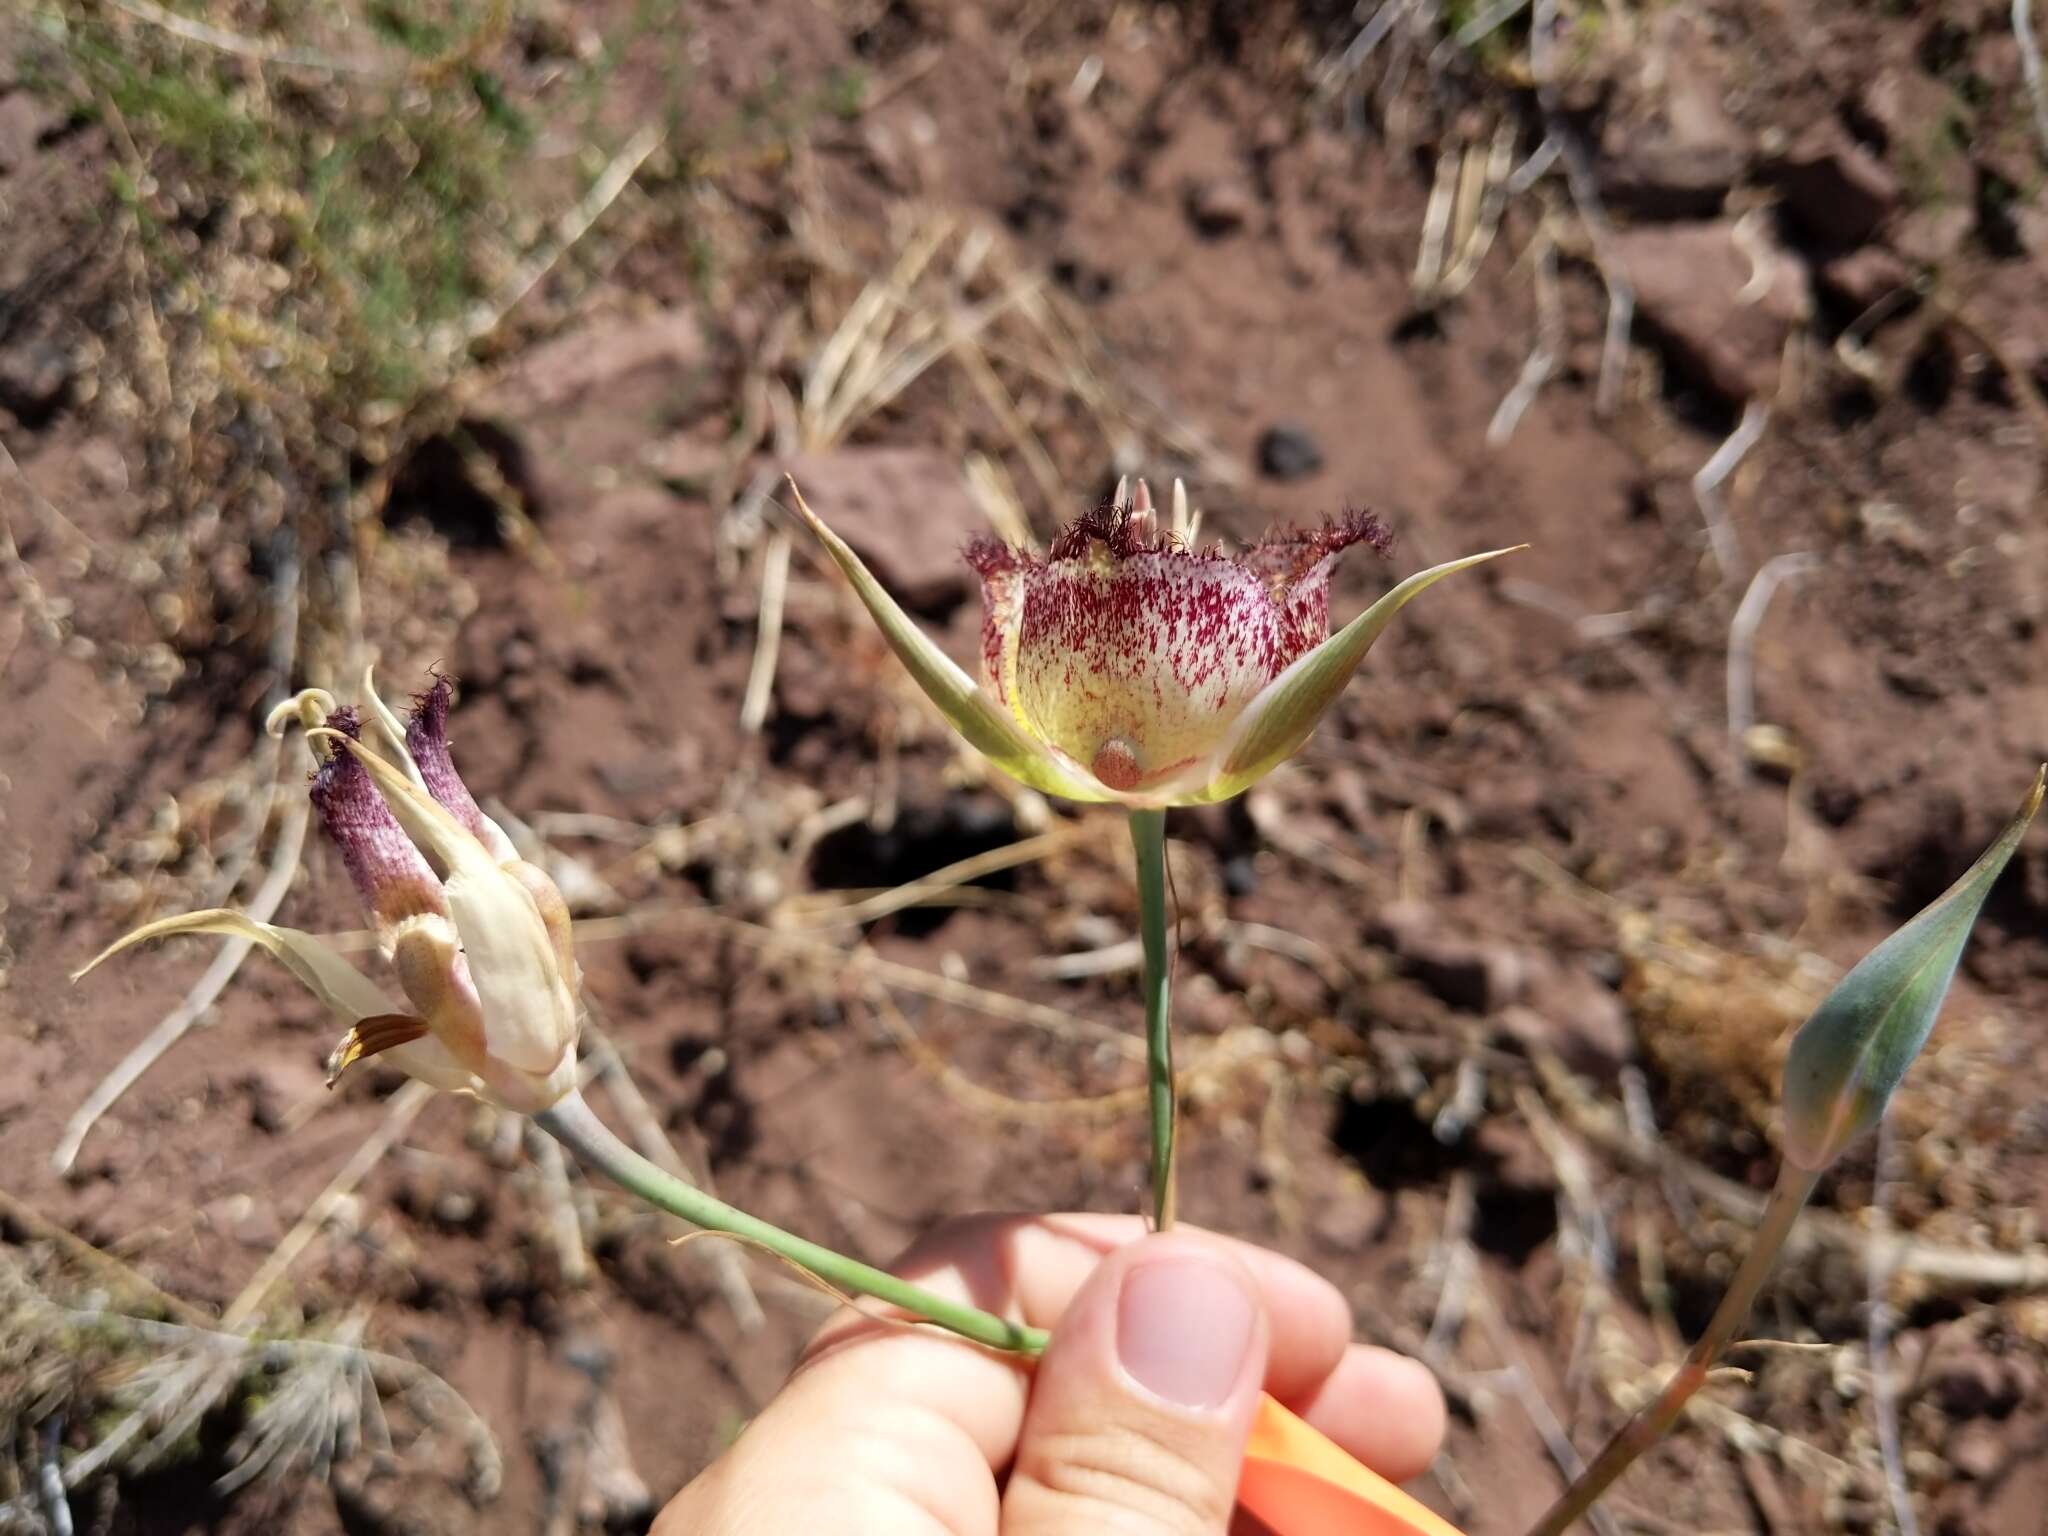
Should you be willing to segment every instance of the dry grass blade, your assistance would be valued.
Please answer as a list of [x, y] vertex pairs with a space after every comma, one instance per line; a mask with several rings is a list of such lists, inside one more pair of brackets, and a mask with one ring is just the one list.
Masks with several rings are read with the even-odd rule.
[[[474, 1408], [440, 1376], [413, 1361], [366, 1348], [362, 1341], [368, 1315], [359, 1311], [344, 1319], [333, 1336], [254, 1339], [194, 1323], [153, 1320], [103, 1308], [61, 1307], [30, 1293], [20, 1318], [33, 1326], [55, 1328], [63, 1337], [122, 1338], [163, 1352], [128, 1374], [120, 1395], [128, 1411], [93, 1447], [62, 1466], [63, 1487], [75, 1489], [114, 1467], [143, 1471], [188, 1437], [197, 1423], [258, 1372], [267, 1382], [228, 1455], [232, 1467], [217, 1485], [226, 1492], [261, 1477], [280, 1478], [309, 1469], [317, 1475], [352, 1452], [365, 1430], [385, 1445], [380, 1396], [405, 1399], [425, 1425], [453, 1424], [468, 1451], [470, 1485], [479, 1498], [494, 1494], [502, 1478], [502, 1464], [494, 1438]], [[139, 1433], [156, 1425], [153, 1437], [136, 1446]]]
[[[1899, 1536], [1920, 1536], [1902, 1453], [1898, 1394], [1890, 1363], [1890, 1342], [1895, 1320], [1889, 1297], [1889, 1252], [1874, 1244], [1867, 1265], [1867, 1338], [1871, 1386], [1870, 1402], [1885, 1485]], [[1870, 1210], [1873, 1234], [1881, 1238], [1889, 1232], [1891, 1191], [1895, 1178], [1895, 1128], [1890, 1118], [1880, 1121]]]
[[[1143, 1084], [1098, 1095], [1029, 1100], [990, 1089], [970, 1078], [921, 1036], [887, 990], [872, 987], [867, 993], [868, 1005], [885, 1034], [948, 1093], [968, 1108], [1000, 1121], [1039, 1125], [1078, 1121], [1108, 1121], [1137, 1114], [1145, 1106], [1147, 1090]], [[1271, 1059], [1275, 1049], [1272, 1036], [1258, 1029], [1232, 1031], [1178, 1073], [1182, 1098], [1205, 1092], [1246, 1065]]]
[[2042, 54], [2032, 21], [2032, 0], [2013, 0], [2011, 11], [2012, 27], [2020, 53], [2024, 83], [2029, 97], [2035, 129], [2044, 161], [2048, 161], [2048, 81], [2044, 81]]
[[777, 528], [770, 536], [764, 555], [756, 630], [756, 646], [740, 711], [740, 729], [747, 735], [759, 734], [768, 716], [780, 650], [786, 594], [793, 540], [787, 529]]
[[712, 927], [754, 947], [797, 954], [830, 966], [853, 980], [864, 974], [890, 987], [961, 1006], [994, 1017], [1034, 1027], [1062, 1039], [1106, 1045], [1136, 1060], [1143, 1057], [1143, 1044], [1132, 1035], [1056, 1008], [1020, 999], [860, 951], [854, 951], [798, 933], [781, 932], [697, 907], [651, 906], [617, 916], [576, 924], [577, 943], [622, 937], [668, 925]]
[[454, 336], [442, 339], [441, 350], [449, 356], [489, 335], [590, 230], [619, 197], [664, 139], [661, 129], [643, 125], [612, 158], [583, 197], [558, 220], [552, 238], [536, 250], [494, 297], [475, 306]]
[[1487, 428], [1487, 445], [1497, 448], [1506, 444], [1541, 389], [1556, 369], [1565, 341], [1563, 312], [1557, 277], [1556, 246], [1546, 219], [1532, 239], [1532, 266], [1537, 318], [1537, 335], [1514, 386], [1502, 400]]
[[1730, 623], [1726, 668], [1727, 730], [1738, 774], [1746, 774], [1748, 766], [1747, 742], [1756, 723], [1754, 659], [1755, 638], [1772, 597], [1780, 585], [1810, 572], [1820, 564], [1817, 557], [1804, 551], [1776, 555], [1757, 570]]
[[221, 1316], [222, 1328], [233, 1331], [252, 1319], [267, 1302], [269, 1294], [364, 1177], [402, 1139], [421, 1110], [432, 1097], [435, 1091], [419, 1081], [409, 1080], [389, 1099], [383, 1121], [376, 1132], [362, 1143], [311, 1204]]
[[1613, 253], [1613, 231], [1606, 218], [1592, 162], [1559, 108], [1553, 69], [1558, 0], [1534, 0], [1530, 42], [1531, 64], [1548, 139], [1564, 163], [1566, 183], [1574, 206], [1592, 244], [1595, 261], [1609, 295], [1609, 309], [1595, 400], [1596, 412], [1605, 417], [1618, 404], [1635, 304], [1634, 287]]
[[[686, 1164], [646, 1100], [625, 1061], [596, 1017], [586, 1019], [583, 1035], [586, 1057], [594, 1063], [611, 1099], [632, 1134], [634, 1142], [642, 1154], [677, 1177], [715, 1195], [709, 1176], [696, 1174]], [[753, 1334], [766, 1321], [743, 1266], [732, 1247], [713, 1244], [708, 1250], [720, 1289], [743, 1334]]]
[[[1560, 1420], [1530, 1374], [1512, 1332], [1495, 1301], [1489, 1283], [1482, 1277], [1473, 1286], [1476, 1303], [1474, 1309], [1502, 1363], [1513, 1394], [1568, 1485], [1577, 1478], [1584, 1466]], [[1614, 1515], [1598, 1504], [1584, 1516], [1598, 1536], [1622, 1536]]]
[[333, 56], [314, 50], [258, 40], [200, 20], [170, 11], [149, 0], [112, 0], [121, 12], [187, 41], [260, 64], [376, 78], [391, 78], [405, 73], [404, 68], [380, 61]]
[[[104, 1077], [68, 1122], [50, 1161], [58, 1172], [70, 1171], [87, 1136], [107, 1110], [183, 1037], [226, 988], [254, 946], [248, 940], [236, 938], [224, 943], [207, 969], [182, 1000]], [[291, 799], [271, 867], [245, 909], [250, 917], [262, 923], [271, 919], [296, 875], [311, 813], [311, 801], [299, 795]]]
[[[1810, 1206], [1800, 1214], [1784, 1245], [1788, 1264], [1820, 1246], [1853, 1255], [1866, 1264], [1876, 1255], [1897, 1275], [1914, 1277], [1931, 1291], [1965, 1293], [1975, 1290], [2025, 1292], [2048, 1290], [2048, 1251], [2013, 1253], [1956, 1247], [1889, 1234], [1875, 1236], [1850, 1218]], [[1712, 1172], [1663, 1143], [1647, 1144], [1630, 1132], [1622, 1113], [1594, 1100], [1554, 1055], [1539, 1052], [1532, 1060], [1547, 1099], [1573, 1129], [1625, 1165], [1640, 1171], [1669, 1174], [1693, 1195], [1744, 1221], [1754, 1222], [1763, 1210], [1763, 1199], [1746, 1186]]]
[[528, 1154], [540, 1177], [549, 1240], [555, 1249], [562, 1283], [573, 1289], [584, 1289], [589, 1283], [592, 1269], [566, 1161], [558, 1142], [529, 1123], [526, 1138]]
[[1090, 818], [1067, 824], [1048, 832], [957, 861], [917, 880], [851, 902], [813, 895], [794, 899], [777, 912], [777, 922], [806, 930], [865, 924], [916, 905], [988, 875], [1034, 863], [1071, 848], [1103, 839], [1108, 818]]
[[1709, 545], [1724, 580], [1734, 580], [1741, 562], [1740, 545], [1726, 515], [1719, 488], [1761, 437], [1769, 422], [1770, 407], [1754, 400], [1747, 405], [1738, 426], [1697, 471], [1692, 480], [1693, 493], [1708, 535]]

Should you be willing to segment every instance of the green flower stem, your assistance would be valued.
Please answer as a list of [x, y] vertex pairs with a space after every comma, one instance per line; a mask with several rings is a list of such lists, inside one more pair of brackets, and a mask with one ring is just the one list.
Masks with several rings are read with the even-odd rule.
[[872, 1296], [984, 1346], [1034, 1356], [1045, 1349], [1049, 1334], [933, 1294], [899, 1278], [784, 1231], [720, 1201], [666, 1171], [624, 1144], [602, 1123], [580, 1095], [573, 1092], [534, 1120], [587, 1164], [652, 1205], [700, 1227], [752, 1241], [843, 1291]]
[[1750, 1313], [1755, 1300], [1819, 1175], [1786, 1162], [1781, 1168], [1779, 1178], [1741, 1264], [1707, 1328], [1658, 1397], [1635, 1414], [1529, 1532], [1527, 1536], [1562, 1536], [1627, 1468], [1667, 1432]]
[[1172, 1060], [1169, 1009], [1170, 978], [1165, 853], [1165, 811], [1136, 809], [1129, 817], [1135, 855], [1143, 958], [1153, 1195], [1156, 1226], [1161, 1232], [1171, 1227], [1175, 1218], [1175, 1128], [1177, 1100]]

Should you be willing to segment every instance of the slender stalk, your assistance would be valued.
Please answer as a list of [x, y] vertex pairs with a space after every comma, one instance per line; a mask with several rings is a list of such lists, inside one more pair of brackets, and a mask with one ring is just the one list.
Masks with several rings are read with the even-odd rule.
[[739, 1210], [682, 1181], [624, 1144], [603, 1124], [578, 1093], [572, 1093], [535, 1118], [536, 1123], [588, 1164], [643, 1200], [697, 1226], [750, 1240], [844, 1291], [872, 1296], [977, 1343], [996, 1349], [1034, 1355], [1044, 1351], [1048, 1334], [931, 1293], [899, 1278], [794, 1235]]
[[1705, 1331], [1657, 1398], [1637, 1412], [1531, 1529], [1527, 1536], [1560, 1536], [1583, 1515], [1621, 1474], [1668, 1431], [1738, 1329], [1744, 1324], [1792, 1226], [1817, 1181], [1819, 1175], [1785, 1163], [1743, 1260]]
[[1175, 1137], [1177, 1104], [1170, 1031], [1170, 979], [1165, 857], [1165, 811], [1139, 810], [1131, 812], [1130, 824], [1135, 856], [1143, 957], [1153, 1196], [1156, 1225], [1161, 1232], [1171, 1227], [1176, 1215], [1175, 1173]]

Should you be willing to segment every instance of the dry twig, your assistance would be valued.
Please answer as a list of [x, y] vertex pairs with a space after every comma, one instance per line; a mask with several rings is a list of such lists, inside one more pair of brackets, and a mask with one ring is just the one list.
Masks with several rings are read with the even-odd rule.
[[1779, 586], [1818, 567], [1818, 557], [1804, 551], [1776, 555], [1756, 571], [1730, 623], [1726, 665], [1726, 701], [1728, 734], [1738, 776], [1747, 774], [1749, 755], [1746, 747], [1755, 722], [1754, 639], [1773, 595]]
[[221, 1316], [222, 1328], [233, 1332], [252, 1319], [265, 1304], [270, 1292], [366, 1175], [400, 1141], [435, 1091], [417, 1080], [407, 1080], [388, 1101], [383, 1122], [375, 1133], [365, 1140], [310, 1205]]
[[[226, 988], [254, 946], [250, 940], [233, 937], [222, 944], [214, 960], [185, 996], [100, 1082], [68, 1122], [50, 1161], [59, 1173], [70, 1171], [88, 1134], [110, 1107], [183, 1037]], [[269, 871], [246, 907], [248, 915], [259, 922], [271, 919], [296, 875], [311, 812], [311, 801], [302, 796], [292, 798]]]

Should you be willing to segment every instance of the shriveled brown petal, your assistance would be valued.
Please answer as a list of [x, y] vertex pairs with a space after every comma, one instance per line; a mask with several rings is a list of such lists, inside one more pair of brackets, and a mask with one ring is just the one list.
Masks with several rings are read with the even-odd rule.
[[327, 1061], [327, 1086], [332, 1088], [350, 1066], [366, 1057], [377, 1056], [408, 1075], [442, 1091], [478, 1092], [482, 1086], [477, 1076], [458, 1063], [420, 1019], [404, 1014], [387, 1014], [359, 1021], [341, 1040]]
[[429, 1036], [426, 1021], [408, 1014], [387, 1013], [363, 1018], [352, 1025], [329, 1056], [326, 1065], [326, 1085], [331, 1088], [348, 1068], [360, 1060]]

